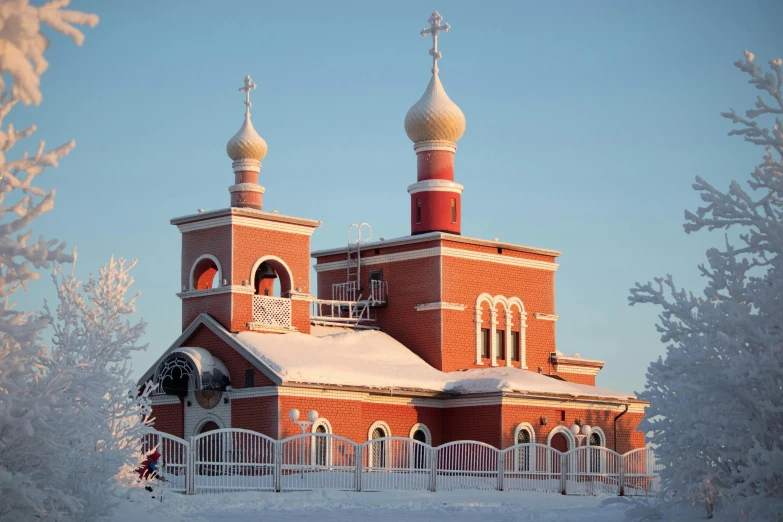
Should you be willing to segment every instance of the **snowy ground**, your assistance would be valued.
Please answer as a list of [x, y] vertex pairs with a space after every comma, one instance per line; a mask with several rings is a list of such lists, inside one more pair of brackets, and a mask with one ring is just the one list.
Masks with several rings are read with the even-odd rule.
[[269, 493], [250, 492], [187, 496], [167, 492], [162, 503], [150, 499], [138, 492], [129, 493], [129, 500], [124, 500], [113, 522], [137, 522], [141, 520], [163, 520], [197, 522], [250, 522], [319, 520], [319, 522], [362, 521], [382, 522], [404, 520], [449, 521], [498, 521], [619, 522], [624, 520], [624, 507], [614, 505], [601, 508], [602, 497], [585, 497], [540, 493], [516, 493], [492, 491], [408, 492], [357, 493], [328, 490], [307, 491], [309, 492]]

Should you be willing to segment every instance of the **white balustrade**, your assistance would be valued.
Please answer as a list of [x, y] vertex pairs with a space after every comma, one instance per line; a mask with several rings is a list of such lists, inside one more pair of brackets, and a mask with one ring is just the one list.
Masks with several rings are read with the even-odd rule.
[[253, 322], [260, 325], [282, 328], [290, 328], [292, 315], [291, 308], [291, 299], [260, 295], [253, 295]]

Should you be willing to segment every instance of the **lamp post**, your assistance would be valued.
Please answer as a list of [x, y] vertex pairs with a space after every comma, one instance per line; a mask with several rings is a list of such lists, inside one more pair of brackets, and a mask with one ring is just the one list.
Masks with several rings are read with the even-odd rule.
[[592, 432], [592, 428], [588, 425], [580, 426], [574, 423], [570, 428], [570, 430], [574, 436], [577, 442], [577, 447], [580, 447], [585, 439], [590, 436]]
[[[289, 411], [289, 416], [291, 420], [301, 428], [303, 436], [305, 434], [307, 429], [315, 423], [319, 418], [317, 410], [310, 410], [307, 415], [308, 420], [298, 420], [300, 416], [299, 410], [294, 408]], [[304, 436], [301, 439], [301, 479], [304, 480], [304, 465], [305, 459]]]

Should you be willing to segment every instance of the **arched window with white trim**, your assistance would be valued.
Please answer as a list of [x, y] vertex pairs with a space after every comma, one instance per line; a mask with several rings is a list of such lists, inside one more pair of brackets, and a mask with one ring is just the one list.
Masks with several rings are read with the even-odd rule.
[[[597, 450], [589, 449], [589, 466], [590, 472], [594, 473], [605, 472], [606, 468], [606, 456], [603, 450]], [[587, 442], [589, 447], [606, 447], [606, 442], [605, 435], [603, 431], [600, 427], [592, 427], [592, 430]]]
[[[381, 440], [378, 442], [374, 442], [368, 445], [370, 450], [368, 455], [369, 465], [372, 468], [382, 468], [387, 467], [390, 462], [390, 445], [388, 440]], [[382, 421], [376, 421], [370, 427], [368, 431], [368, 440], [372, 441], [376, 439], [383, 439], [387, 437], [391, 437], [391, 431], [388, 424]]]
[[332, 448], [331, 439], [328, 435], [332, 434], [332, 428], [330, 422], [321, 416], [311, 427], [311, 432], [317, 436], [312, 437], [311, 456], [311, 461], [317, 466], [327, 466], [331, 465], [332, 459]]
[[205, 254], [200, 256], [196, 259], [191, 267], [189, 278], [189, 290], [205, 290], [219, 287], [223, 276], [220, 263], [216, 257], [210, 254]]
[[[427, 448], [415, 443], [411, 457], [411, 466], [416, 469], [428, 469], [429, 465], [427, 457], [428, 452]], [[411, 428], [409, 437], [416, 441], [432, 446], [432, 437], [429, 429], [424, 423], [416, 423]]]
[[294, 282], [292, 272], [286, 263], [280, 258], [276, 256], [268, 255], [258, 259], [254, 264], [250, 276], [250, 281], [253, 286], [254, 294], [266, 296], [289, 297], [294, 289]]
[[575, 447], [575, 439], [573, 433], [567, 427], [560, 425], [551, 430], [547, 438], [547, 445], [564, 453], [571, 450]]
[[[522, 446], [515, 449], [515, 457], [516, 467], [518, 471], [531, 471], [535, 464], [535, 454], [529, 446]], [[514, 435], [514, 445], [525, 444], [530, 444], [535, 443], [535, 433], [531, 424], [527, 423], [521, 423], [515, 428]]]

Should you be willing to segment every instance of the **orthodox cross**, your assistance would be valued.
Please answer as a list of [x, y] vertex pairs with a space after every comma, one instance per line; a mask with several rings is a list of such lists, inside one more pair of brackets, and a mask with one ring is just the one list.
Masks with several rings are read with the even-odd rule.
[[441, 31], [448, 32], [450, 28], [450, 24], [439, 25], [444, 18], [435, 10], [428, 20], [430, 27], [429, 29], [426, 28], [422, 29], [420, 34], [423, 36], [431, 35], [433, 39], [433, 46], [429, 53], [433, 58], [433, 64], [432, 73], [436, 75], [438, 71], [437, 62], [443, 55], [438, 50], [438, 35]]
[[243, 87], [239, 88], [239, 92], [244, 92], [246, 97], [245, 106], [246, 104], [246, 114], [249, 115], [250, 109], [252, 105], [250, 101], [250, 91], [256, 89], [257, 85], [254, 83], [249, 75], [247, 75], [244, 80], [244, 84]]

